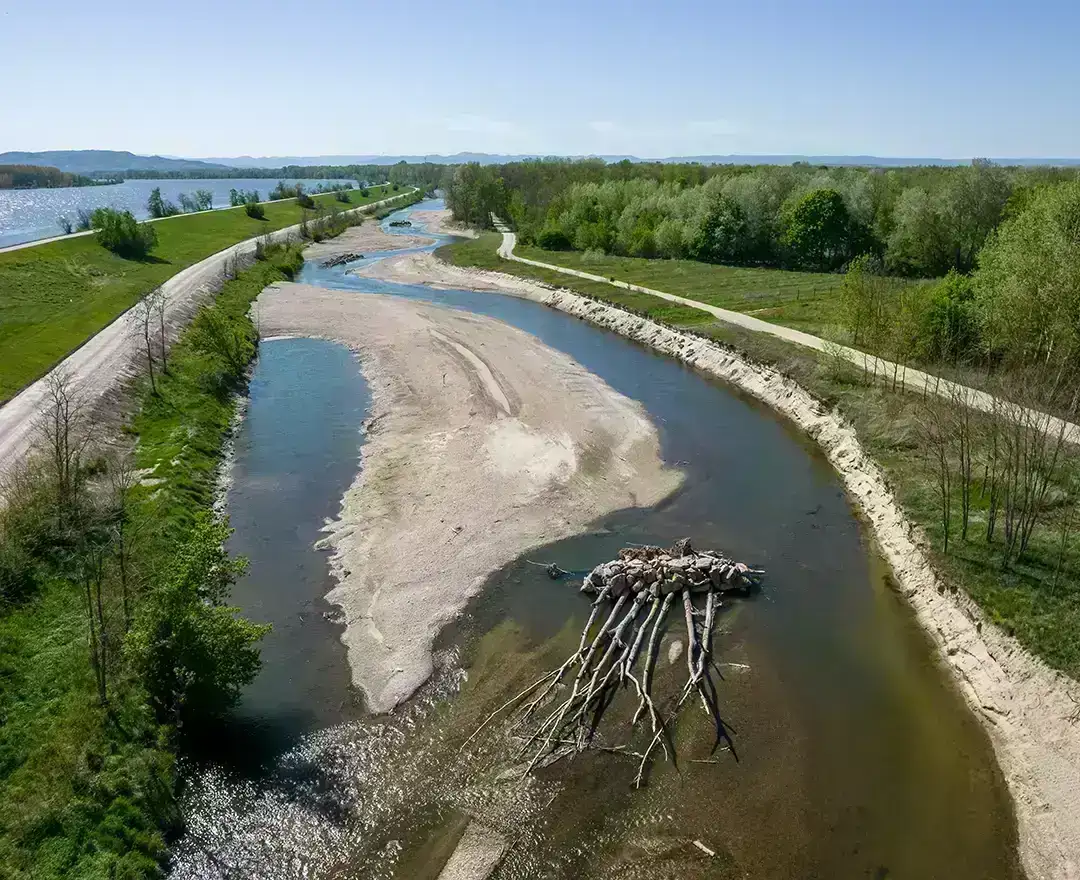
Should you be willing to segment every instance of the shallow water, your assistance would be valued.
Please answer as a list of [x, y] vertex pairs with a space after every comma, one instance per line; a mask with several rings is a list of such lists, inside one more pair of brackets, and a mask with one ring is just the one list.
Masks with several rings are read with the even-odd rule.
[[[163, 198], [178, 204], [179, 193], [191, 194], [198, 189], [210, 190], [214, 195], [213, 204], [214, 208], [229, 207], [229, 189], [257, 190], [264, 200], [277, 183], [278, 179], [178, 179], [146, 180], [138, 179], [110, 185], [84, 187], [0, 190], [0, 247], [61, 235], [57, 220], [64, 215], [74, 223], [79, 208], [91, 211], [102, 206], [131, 211], [139, 219], [148, 218], [147, 202], [153, 189], [160, 187]], [[322, 183], [343, 182], [335, 181], [285, 179], [285, 184], [303, 183], [309, 190]]]
[[[632, 766], [609, 755], [591, 755], [545, 772], [520, 795], [493, 781], [498, 756], [455, 753], [461, 726], [565, 653], [588, 608], [574, 588], [520, 559], [496, 574], [462, 619], [440, 636], [439, 673], [415, 701], [392, 720], [358, 718], [335, 628], [318, 614], [326, 558], [311, 546], [323, 517], [333, 512], [354, 468], [366, 396], [355, 364], [341, 346], [310, 341], [271, 342], [262, 351], [237, 452], [236, 479], [229, 501], [238, 547], [257, 560], [235, 597], [248, 614], [280, 626], [264, 647], [267, 668], [243, 700], [243, 739], [261, 755], [275, 755], [256, 773], [235, 758], [194, 776], [187, 806], [193, 829], [182, 845], [175, 876], [200, 876], [434, 876], [470, 814], [512, 831], [516, 842], [496, 877], [855, 877], [1018, 877], [1011, 805], [985, 735], [939, 668], [908, 608], [895, 594], [843, 496], [838, 477], [809, 442], [768, 410], [727, 388], [607, 331], [531, 302], [495, 295], [386, 284], [308, 265], [301, 280], [364, 292], [390, 292], [488, 314], [527, 330], [572, 357], [644, 406], [660, 430], [663, 458], [687, 472], [686, 488], [654, 510], [624, 512], [583, 535], [528, 554], [570, 569], [587, 569], [628, 542], [668, 543], [683, 534], [768, 570], [761, 593], [725, 610], [714, 646], [724, 672], [719, 696], [738, 754], [720, 753], [719, 764], [659, 766], [645, 791], [631, 792]], [[708, 758], [712, 738], [697, 715], [679, 728], [687, 756]], [[689, 844], [696, 837], [718, 852], [711, 860]]]

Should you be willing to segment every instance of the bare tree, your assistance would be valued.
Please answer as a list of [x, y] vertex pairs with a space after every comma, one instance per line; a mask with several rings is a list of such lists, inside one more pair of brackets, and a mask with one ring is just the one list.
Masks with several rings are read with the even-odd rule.
[[75, 390], [73, 381], [65, 369], [58, 368], [47, 375], [45, 405], [38, 421], [37, 430], [40, 446], [45, 454], [50, 477], [56, 494], [57, 509], [61, 519], [65, 521], [76, 506], [77, 496], [85, 475], [84, 458], [92, 437], [92, 427], [88, 409]]
[[952, 492], [952, 471], [950, 459], [950, 451], [952, 443], [948, 414], [944, 411], [949, 405], [936, 396], [921, 401], [916, 415], [918, 432], [931, 467], [936, 473], [943, 542], [943, 552], [948, 553], [951, 530]]
[[156, 317], [162, 374], [168, 375], [167, 347], [168, 347], [166, 319], [168, 299], [162, 287], [157, 287], [150, 295], [154, 312]]
[[961, 539], [966, 541], [969, 527], [972, 496], [972, 477], [973, 443], [974, 439], [972, 427], [972, 391], [965, 386], [954, 383], [950, 387], [949, 402], [949, 410], [953, 441], [956, 447], [961, 500]]
[[142, 337], [151, 386], [152, 394], [157, 394], [155, 374], [155, 361], [153, 349], [153, 344], [155, 309], [154, 295], [151, 293], [141, 299], [136, 307], [137, 324]]
[[108, 466], [110, 517], [110, 533], [120, 590], [125, 632], [130, 628], [132, 621], [132, 588], [134, 579], [132, 568], [132, 550], [137, 533], [134, 511], [130, 502], [130, 490], [140, 481], [130, 455], [125, 452], [119, 452], [110, 459]]
[[108, 702], [107, 682], [108, 678], [108, 665], [111, 658], [111, 643], [104, 596], [105, 574], [105, 548], [90, 541], [81, 556], [80, 574], [88, 618], [88, 640], [91, 666], [94, 671], [100, 705], [105, 706]]

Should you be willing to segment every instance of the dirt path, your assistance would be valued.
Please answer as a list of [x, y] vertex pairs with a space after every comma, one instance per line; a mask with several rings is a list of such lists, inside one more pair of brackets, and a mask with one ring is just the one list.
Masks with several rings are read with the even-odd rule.
[[[532, 299], [603, 326], [733, 384], [780, 411], [814, 438], [843, 479], [847, 492], [867, 520], [903, 594], [936, 647], [943, 666], [950, 671], [969, 704], [987, 730], [1016, 805], [1021, 859], [1030, 880], [1077, 880], [1080, 876], [1080, 686], [1024, 651], [1017, 641], [986, 620], [971, 600], [950, 591], [937, 578], [924, 551], [925, 537], [907, 520], [879, 468], [864, 452], [853, 428], [796, 383], [770, 368], [750, 363], [728, 349], [564, 290], [557, 290], [513, 276], [450, 266], [425, 253], [380, 261], [367, 271], [384, 279], [442, 287], [497, 291]], [[785, 329], [766, 324], [770, 331]]]
[[411, 695], [433, 672], [431, 650], [436, 634], [482, 586], [486, 577], [530, 548], [581, 532], [597, 519], [622, 508], [653, 505], [677, 488], [682, 476], [660, 462], [658, 435], [640, 405], [622, 396], [574, 361], [528, 334], [493, 319], [403, 299], [285, 283], [268, 289], [258, 300], [263, 335], [300, 335], [334, 339], [357, 350], [373, 397], [373, 413], [357, 480], [344, 496], [340, 517], [325, 543], [334, 548], [338, 586], [328, 597], [345, 609], [345, 642], [353, 678], [374, 711], [386, 712]]
[[[139, 370], [141, 345], [137, 317], [133, 308], [120, 316], [60, 363], [51, 373], [63, 373], [69, 376], [75, 393], [90, 406], [95, 407], [105, 403], [110, 393], [118, 390]], [[220, 287], [224, 267], [227, 261], [249, 258], [255, 247], [255, 238], [225, 249], [179, 272], [161, 286], [168, 300], [167, 319], [174, 332], [186, 324], [205, 298]], [[47, 393], [47, 375], [26, 388], [0, 408], [0, 481], [23, 459], [33, 442], [36, 430], [35, 422], [43, 407]], [[274, 242], [296, 237], [298, 226], [293, 226], [270, 233]], [[368, 212], [392, 198], [362, 206], [349, 213]], [[359, 229], [365, 229], [376, 224], [366, 224]]]
[[[494, 221], [502, 236], [502, 243], [497, 253], [505, 259], [628, 290], [643, 293], [709, 313], [723, 322], [773, 336], [795, 344], [842, 358], [876, 375], [897, 376], [897, 383], [919, 393], [926, 391], [947, 398], [963, 401], [966, 405], [984, 412], [991, 412], [995, 405], [995, 398], [990, 394], [902, 365], [790, 328], [765, 321], [747, 314], [722, 308], [654, 289], [548, 263], [523, 258], [515, 255], [516, 237], [501, 221]], [[1054, 417], [1036, 414], [1032, 423], [1045, 423], [1045, 432], [1055, 436], [1063, 430], [1066, 441], [1080, 445], [1080, 426]]]

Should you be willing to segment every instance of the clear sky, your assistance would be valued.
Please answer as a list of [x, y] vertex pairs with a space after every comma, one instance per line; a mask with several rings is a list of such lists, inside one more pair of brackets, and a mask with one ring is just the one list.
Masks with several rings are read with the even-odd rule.
[[93, 148], [192, 156], [487, 152], [568, 154], [629, 153], [645, 157], [738, 153], [867, 154], [918, 157], [1059, 157], [1080, 155], [1080, 3], [1075, 0], [860, 0], [742, 0], [459, 0], [453, 3], [430, 0], [185, 0], [0, 0], [0, 71], [4, 84], [0, 124], [0, 151]]

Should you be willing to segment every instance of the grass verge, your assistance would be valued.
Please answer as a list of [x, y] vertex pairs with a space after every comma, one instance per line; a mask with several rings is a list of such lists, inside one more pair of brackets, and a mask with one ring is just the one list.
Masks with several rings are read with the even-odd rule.
[[[12, 397], [136, 303], [144, 295], [185, 268], [233, 244], [301, 222], [302, 212], [295, 200], [264, 204], [265, 220], [248, 217], [243, 207], [173, 217], [153, 223], [159, 242], [151, 257], [145, 260], [126, 260], [102, 248], [93, 236], [74, 237], [33, 247], [0, 253], [0, 387], [0, 404]], [[358, 188], [349, 191], [350, 205], [339, 203], [331, 193], [313, 197], [317, 204], [328, 209], [356, 207], [396, 195], [390, 186], [371, 188], [366, 198]]]
[[[989, 501], [976, 478], [972, 500], [969, 540], [959, 540], [960, 495], [953, 494], [950, 552], [940, 552], [943, 542], [942, 506], [936, 491], [937, 472], [917, 431], [921, 398], [866, 382], [861, 370], [851, 364], [768, 335], [714, 321], [707, 314], [645, 294], [631, 293], [603, 284], [501, 259], [496, 252], [502, 236], [489, 232], [478, 239], [445, 246], [435, 254], [454, 265], [498, 271], [568, 289], [731, 347], [750, 359], [778, 369], [838, 411], [854, 426], [866, 452], [881, 466], [906, 515], [928, 535], [930, 560], [949, 589], [965, 591], [995, 623], [1016, 637], [1021, 644], [1055, 668], [1080, 679], [1080, 540], [1073, 531], [1062, 541], [1056, 528], [1039, 528], [1022, 560], [1006, 569], [1002, 568], [1000, 544], [984, 540]], [[658, 277], [619, 278], [686, 295]], [[565, 262], [566, 253], [553, 262], [602, 275], [596, 266]], [[551, 261], [552, 253], [519, 248], [518, 255]], [[655, 262], [610, 257], [619, 264]], [[1080, 451], [1068, 447], [1066, 455], [1080, 460]], [[723, 267], [703, 266], [702, 272], [714, 272]], [[734, 290], [725, 306], [739, 298]]]

